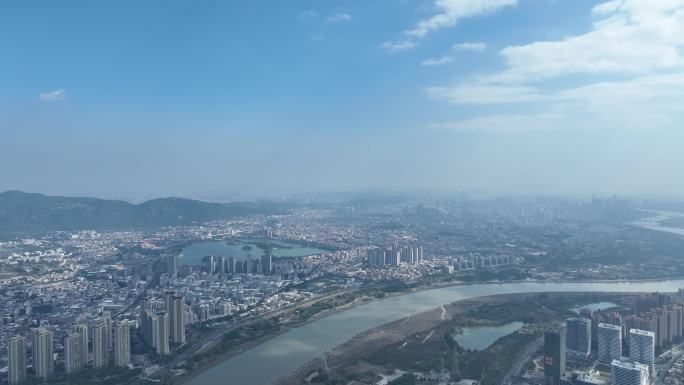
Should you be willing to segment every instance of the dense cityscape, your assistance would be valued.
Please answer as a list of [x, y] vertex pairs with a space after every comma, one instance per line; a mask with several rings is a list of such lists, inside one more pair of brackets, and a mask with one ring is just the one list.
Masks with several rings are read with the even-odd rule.
[[[660, 212], [635, 210], [641, 202], [615, 198], [587, 200], [540, 199], [386, 199], [375, 202], [303, 203], [276, 215], [252, 215], [185, 226], [167, 227], [152, 231], [51, 231], [39, 236], [10, 239], [0, 243], [2, 320], [0, 343], [3, 379], [10, 385], [26, 383], [179, 383], [208, 368], [202, 362], [213, 363], [213, 357], [230, 357], [260, 341], [342, 308], [371, 302], [384, 297], [436, 287], [487, 282], [543, 282], [679, 278], [684, 266], [671, 263], [682, 249], [678, 235], [646, 229]], [[684, 336], [684, 297], [680, 293], [643, 295], [628, 312], [580, 310], [577, 318], [568, 319], [565, 332], [548, 331], [544, 337], [543, 375], [547, 385], [574, 384], [677, 384], [682, 363], [679, 344]], [[534, 372], [511, 376], [510, 383], [536, 383]], [[219, 247], [225, 254], [203, 254], [207, 247]], [[455, 380], [447, 378], [437, 382], [448, 384]], [[670, 356], [667, 367], [659, 362]], [[621, 378], [639, 378], [638, 382]]]

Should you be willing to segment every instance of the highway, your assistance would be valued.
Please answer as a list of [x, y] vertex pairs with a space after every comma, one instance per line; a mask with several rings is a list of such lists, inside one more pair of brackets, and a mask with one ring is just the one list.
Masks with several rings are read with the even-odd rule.
[[684, 344], [680, 344], [670, 349], [667, 353], [671, 354], [671, 358], [664, 364], [660, 365], [656, 365], [657, 376], [656, 376], [654, 381], [654, 385], [663, 385], [665, 377], [676, 361], [684, 355]]
[[544, 338], [540, 337], [529, 345], [524, 352], [509, 371], [502, 381], [502, 385], [512, 385], [515, 377], [519, 376], [522, 371], [527, 363], [534, 358], [536, 352], [542, 347], [544, 342]]

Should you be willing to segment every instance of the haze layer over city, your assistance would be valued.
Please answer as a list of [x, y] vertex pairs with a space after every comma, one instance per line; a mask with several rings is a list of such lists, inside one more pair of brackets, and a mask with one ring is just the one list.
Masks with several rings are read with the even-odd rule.
[[0, 385], [684, 385], [684, 150], [684, 0], [415, 0], [55, 1], [25, 0], [0, 3]]

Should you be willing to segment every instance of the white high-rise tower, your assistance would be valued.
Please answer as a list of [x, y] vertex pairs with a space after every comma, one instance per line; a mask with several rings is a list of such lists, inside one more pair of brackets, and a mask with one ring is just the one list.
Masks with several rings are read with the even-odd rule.
[[614, 360], [611, 365], [611, 373], [612, 385], [649, 385], [649, 370], [647, 366], [637, 362], [629, 362], [617, 360]]
[[115, 365], [118, 367], [124, 367], [131, 363], [130, 354], [130, 326], [128, 320], [124, 320], [117, 323], [115, 327], [115, 332], [114, 345], [115, 343], [114, 353]]
[[655, 374], [654, 370], [655, 358], [655, 333], [651, 331], [647, 331], [636, 329], [631, 329], [629, 333], [629, 346], [630, 352], [629, 357], [635, 361], [646, 365], [649, 367], [651, 375]]
[[21, 336], [14, 336], [8, 340], [8, 380], [10, 385], [15, 385], [23, 383], [27, 379], [26, 362], [26, 357], [25, 338]]
[[598, 361], [603, 364], [607, 365], [611, 364], [613, 360], [619, 360], [622, 356], [622, 327], [620, 326], [606, 323], [600, 323], [597, 330], [598, 336]]

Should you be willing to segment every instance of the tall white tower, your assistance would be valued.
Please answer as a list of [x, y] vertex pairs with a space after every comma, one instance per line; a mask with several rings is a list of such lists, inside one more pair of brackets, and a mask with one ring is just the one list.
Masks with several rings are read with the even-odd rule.
[[622, 327], [620, 326], [606, 323], [600, 323], [597, 330], [598, 336], [598, 361], [603, 364], [610, 365], [612, 361], [621, 359], [622, 355]]

